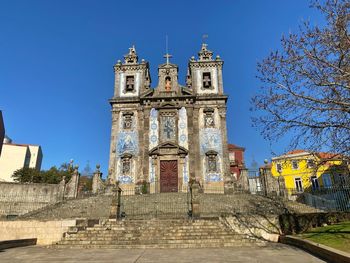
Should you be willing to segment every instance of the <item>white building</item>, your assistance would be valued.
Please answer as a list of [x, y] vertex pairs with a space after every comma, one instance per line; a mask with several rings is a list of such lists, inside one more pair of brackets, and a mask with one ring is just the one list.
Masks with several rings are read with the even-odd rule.
[[15, 171], [24, 167], [34, 168], [40, 171], [43, 156], [41, 148], [39, 145], [19, 144], [12, 143], [11, 139], [5, 137], [0, 158], [0, 181], [5, 181], [9, 182], [13, 181], [12, 175]]

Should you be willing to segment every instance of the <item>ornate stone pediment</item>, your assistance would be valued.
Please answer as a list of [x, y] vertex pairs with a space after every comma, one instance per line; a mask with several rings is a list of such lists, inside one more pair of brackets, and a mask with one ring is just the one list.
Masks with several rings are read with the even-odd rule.
[[149, 155], [176, 155], [185, 156], [189, 153], [188, 152], [185, 148], [178, 145], [174, 143], [170, 142], [167, 142], [160, 144], [149, 151]]

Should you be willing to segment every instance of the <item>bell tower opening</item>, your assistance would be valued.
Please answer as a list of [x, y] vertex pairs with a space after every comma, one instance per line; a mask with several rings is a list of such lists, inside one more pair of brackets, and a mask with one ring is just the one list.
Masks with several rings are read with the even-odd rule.
[[171, 77], [169, 76], [168, 75], [165, 79], [165, 90], [167, 91], [171, 91]]

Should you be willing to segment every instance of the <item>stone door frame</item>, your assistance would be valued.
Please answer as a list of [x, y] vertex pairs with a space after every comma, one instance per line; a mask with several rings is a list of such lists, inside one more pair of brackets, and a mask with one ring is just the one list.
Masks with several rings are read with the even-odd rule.
[[151, 182], [151, 193], [160, 193], [160, 161], [168, 161], [172, 160], [177, 161], [178, 177], [178, 187], [177, 191], [182, 193], [183, 185], [183, 170], [186, 156], [188, 155], [188, 151], [184, 148], [173, 143], [168, 142], [159, 145], [150, 151], [149, 154], [152, 159], [152, 162], [155, 167], [155, 184], [153, 188]]

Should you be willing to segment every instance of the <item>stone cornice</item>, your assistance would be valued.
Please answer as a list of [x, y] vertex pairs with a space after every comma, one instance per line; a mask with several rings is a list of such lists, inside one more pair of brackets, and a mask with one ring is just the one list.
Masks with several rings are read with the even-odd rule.
[[109, 99], [109, 101], [110, 105], [117, 104], [117, 103], [119, 104], [123, 103], [121, 104], [129, 104], [136, 103], [140, 103], [140, 98], [138, 97], [130, 97], [128, 98], [113, 98]]
[[224, 62], [222, 60], [218, 61], [213, 60], [211, 61], [190, 61], [188, 64], [189, 67], [192, 68], [209, 67], [218, 67], [216, 66], [222, 67]]
[[123, 71], [136, 70], [144, 70], [150, 67], [148, 62], [143, 62], [145, 63], [137, 64], [115, 64], [114, 67], [113, 66], [115, 72]]
[[179, 100], [189, 99], [193, 99], [197, 96], [191, 95], [179, 95], [175, 96], [170, 96], [172, 97], [166, 96], [159, 96], [145, 97], [141, 97], [140, 100], [142, 101], [146, 100], [155, 101], [162, 100], [169, 101], [176, 100], [181, 99]]
[[218, 95], [214, 94], [216, 95], [198, 95], [196, 96], [196, 100], [199, 101], [206, 100], [204, 101], [211, 100], [225, 100], [225, 103], [228, 99], [228, 95]]
[[170, 97], [166, 96], [161, 96], [143, 97], [139, 97], [113, 98], [109, 99], [109, 103], [112, 105], [117, 104], [126, 104], [141, 103], [141, 104], [148, 101], [151, 102], [158, 102], [162, 101], [166, 102], [173, 101], [181, 101], [192, 100], [194, 104], [197, 101], [209, 101], [224, 100], [226, 104], [228, 99], [228, 95], [218, 95], [214, 94], [216, 95], [179, 95]]

